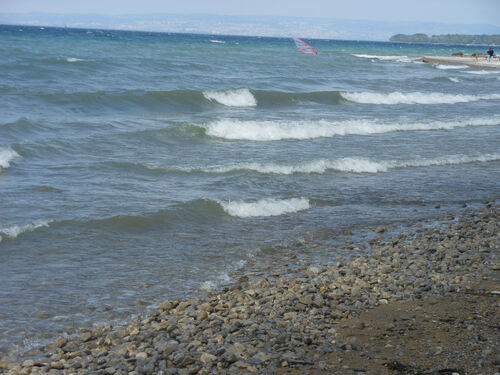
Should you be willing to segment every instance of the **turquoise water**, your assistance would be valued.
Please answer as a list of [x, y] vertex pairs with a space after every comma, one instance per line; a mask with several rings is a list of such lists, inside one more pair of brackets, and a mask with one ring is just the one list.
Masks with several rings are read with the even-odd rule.
[[[437, 201], [444, 210], [499, 196], [500, 71], [419, 63], [418, 56], [481, 52], [481, 48], [344, 41], [306, 40], [320, 53], [316, 56], [300, 55], [291, 39], [171, 34], [0, 26], [0, 354], [16, 346], [29, 347], [93, 323], [126, 318], [161, 300], [197, 294], [202, 286], [225, 284], [245, 262], [278, 258], [285, 245], [331, 230], [323, 246], [335, 246], [335, 231], [435, 217]], [[299, 256], [304, 247], [296, 247]]]

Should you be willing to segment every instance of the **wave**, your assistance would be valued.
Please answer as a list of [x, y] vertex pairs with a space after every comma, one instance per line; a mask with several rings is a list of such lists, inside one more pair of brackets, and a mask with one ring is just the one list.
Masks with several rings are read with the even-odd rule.
[[373, 59], [384, 61], [388, 61], [407, 62], [413, 62], [416, 60], [411, 58], [407, 56], [401, 55], [403, 56], [395, 55], [380, 55], [360, 54], [354, 54], [352, 55], [360, 58]]
[[339, 172], [362, 173], [373, 173], [386, 172], [390, 169], [399, 168], [433, 166], [471, 163], [478, 162], [487, 162], [500, 160], [500, 154], [483, 154], [474, 156], [454, 155], [428, 159], [423, 159], [400, 161], [395, 160], [389, 161], [381, 161], [360, 157], [347, 157], [335, 159], [318, 159], [302, 163], [292, 164], [266, 163], [239, 163], [226, 166], [219, 166], [192, 168], [178, 167], [164, 168], [156, 167], [164, 172], [207, 173], [230, 173], [240, 171], [248, 171], [266, 174], [270, 174], [289, 175], [301, 173], [307, 174], [311, 173], [322, 174], [330, 170]]
[[476, 75], [485, 75], [496, 74], [500, 74], [500, 71], [494, 70], [475, 70], [471, 71], [465, 71], [461, 72], [464, 73]]
[[233, 201], [225, 202], [219, 201], [219, 203], [227, 214], [233, 216], [242, 218], [255, 217], [277, 216], [289, 213], [292, 213], [308, 209], [310, 207], [309, 200], [304, 198], [294, 198], [290, 199], [262, 199], [255, 202]]
[[52, 224], [56, 226], [75, 226], [79, 228], [88, 228], [92, 230], [103, 230], [107, 232], [134, 233], [158, 230], [163, 230], [167, 227], [184, 226], [186, 222], [195, 223], [202, 225], [206, 223], [211, 224], [216, 220], [225, 216], [244, 217], [275, 216], [295, 212], [309, 208], [309, 200], [293, 198], [295, 199], [265, 199], [253, 202], [198, 199], [177, 204], [167, 208], [153, 212], [141, 214], [122, 215], [85, 221], [73, 220], [62, 221]]
[[199, 91], [195, 90], [175, 90], [167, 91], [133, 90], [78, 92], [37, 93], [37, 98], [59, 106], [69, 106], [72, 110], [80, 108], [85, 111], [106, 110], [118, 110], [129, 111], [135, 108], [146, 108], [150, 110], [180, 109], [201, 110], [214, 105], [222, 105], [230, 107], [256, 107], [271, 108], [309, 104], [337, 105], [349, 102], [375, 104], [428, 104], [455, 103], [482, 100], [500, 99], [500, 94], [482, 95], [459, 95], [440, 93], [422, 93], [418, 92], [408, 93], [395, 92], [391, 93], [323, 91], [315, 92], [294, 92], [255, 90], [251, 90], [247, 88]]
[[435, 68], [443, 70], [463, 69], [465, 69], [469, 67], [466, 65], [449, 65], [441, 64], [437, 64], [436, 63]]
[[196, 199], [191, 201], [180, 203], [167, 208], [150, 213], [133, 215], [120, 215], [102, 219], [97, 219], [84, 222], [74, 222], [79, 226], [85, 226], [113, 231], [138, 232], [164, 228], [172, 225], [181, 224], [187, 221], [192, 222], [213, 222], [216, 217], [220, 217], [224, 215], [221, 205], [217, 201], [206, 199]]
[[361, 92], [344, 92], [341, 93], [342, 97], [349, 101], [363, 104], [383, 104], [387, 105], [404, 104], [450, 104], [472, 102], [482, 100], [500, 100], [500, 94], [471, 95], [436, 93], [424, 93], [420, 92], [404, 93], [399, 92], [385, 93]]
[[274, 141], [286, 139], [292, 139], [301, 140], [317, 138], [351, 135], [367, 135], [401, 131], [413, 131], [446, 130], [471, 126], [491, 126], [500, 125], [500, 117], [465, 119], [444, 122], [444, 121], [413, 123], [398, 122], [394, 123], [384, 123], [368, 120], [330, 121], [325, 120], [311, 121], [244, 121], [228, 119], [224, 119], [203, 125], [207, 136], [231, 140]]
[[451, 82], [458, 83], [459, 81], [459, 79], [454, 77], [448, 77], [448, 78]]
[[15, 159], [20, 157], [20, 155], [9, 147], [5, 148], [0, 148], [0, 172], [2, 169], [6, 169], [10, 167], [10, 163]]
[[0, 228], [0, 243], [2, 239], [2, 236], [12, 238], [12, 239], [16, 238], [21, 234], [25, 232], [30, 232], [35, 230], [41, 227], [48, 227], [51, 221], [39, 220], [32, 223], [25, 225], [19, 226], [21, 225], [15, 225], [3, 228]]
[[76, 62], [85, 61], [82, 59], [77, 58], [69, 57], [71, 58], [67, 58], [66, 61], [69, 62]]
[[250, 90], [245, 88], [241, 89], [228, 90], [214, 91], [207, 91], [203, 92], [204, 97], [209, 100], [213, 100], [217, 102], [226, 106], [245, 107], [252, 107], [257, 105], [257, 101], [250, 91]]
[[217, 40], [210, 40], [211, 43], [223, 44], [227, 43], [225, 41]]

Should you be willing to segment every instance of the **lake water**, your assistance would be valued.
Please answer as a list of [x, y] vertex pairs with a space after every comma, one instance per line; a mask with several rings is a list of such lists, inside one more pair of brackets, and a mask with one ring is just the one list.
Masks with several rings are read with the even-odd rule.
[[[126, 318], [161, 300], [197, 294], [203, 286], [225, 284], [247, 262], [278, 258], [283, 248], [325, 229], [333, 234], [323, 239], [323, 246], [335, 246], [336, 233], [354, 228], [403, 223], [437, 216], [436, 203], [444, 210], [498, 196], [500, 189], [500, 71], [421, 63], [416, 59], [421, 55], [484, 52], [485, 48], [346, 41], [307, 40], [319, 53], [314, 56], [299, 53], [291, 38], [240, 37], [8, 26], [0, 26], [0, 353], [32, 346], [95, 323]], [[298, 255], [308, 246], [294, 248]]]

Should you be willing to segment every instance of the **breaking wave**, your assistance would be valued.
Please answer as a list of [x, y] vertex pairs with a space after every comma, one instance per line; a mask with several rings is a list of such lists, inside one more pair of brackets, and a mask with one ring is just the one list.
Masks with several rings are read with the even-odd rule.
[[476, 75], [485, 75], [496, 74], [500, 74], [500, 71], [494, 70], [475, 70], [471, 71], [463, 71], [463, 73], [471, 74]]
[[85, 61], [82, 59], [76, 58], [70, 57], [72, 58], [67, 58], [66, 61], [69, 62], [76, 62]]
[[466, 65], [449, 65], [441, 64], [437, 64], [435, 65], [434, 65], [437, 69], [446, 70], [461, 69], [465, 69], [469, 67]]
[[41, 227], [48, 227], [51, 221], [38, 220], [33, 223], [25, 225], [19, 226], [21, 225], [15, 225], [3, 228], [0, 228], [0, 241], [2, 240], [2, 236], [12, 238], [17, 238], [21, 234], [25, 232], [30, 232], [35, 230]]
[[188, 173], [194, 172], [213, 173], [229, 173], [239, 171], [249, 171], [266, 174], [270, 174], [289, 175], [299, 173], [312, 173], [323, 174], [329, 170], [341, 172], [362, 173], [373, 173], [386, 172], [390, 169], [399, 168], [433, 166], [459, 164], [463, 164], [477, 162], [487, 162], [500, 160], [500, 154], [484, 154], [472, 156], [455, 155], [429, 159], [421, 159], [401, 161], [394, 160], [384, 161], [379, 161], [361, 157], [349, 157], [334, 159], [318, 159], [307, 162], [294, 164], [264, 163], [242, 163], [225, 166], [220, 166], [196, 168], [180, 168], [162, 169], [165, 171], [180, 171]]
[[289, 213], [292, 213], [308, 209], [310, 207], [309, 200], [304, 198], [294, 198], [290, 199], [264, 199], [254, 202], [234, 201], [224, 202], [220, 201], [219, 203], [227, 214], [233, 216], [242, 218], [255, 217], [277, 216]]
[[491, 126], [500, 125], [500, 118], [494, 117], [492, 118], [484, 118], [450, 121], [446, 122], [442, 121], [415, 123], [384, 123], [368, 120], [330, 121], [325, 120], [313, 121], [245, 121], [226, 119], [217, 121], [204, 125], [206, 135], [213, 137], [232, 140], [273, 141], [287, 139], [295, 139], [299, 140], [326, 137], [353, 135], [366, 135], [400, 131], [443, 130], [472, 126]]
[[8, 147], [6, 148], [0, 148], [0, 172], [2, 169], [6, 169], [10, 167], [10, 162], [14, 160], [15, 158], [19, 158], [20, 156], [17, 152]]
[[360, 58], [373, 59], [384, 61], [388, 61], [407, 62], [411, 62], [415, 61], [414, 59], [410, 58], [407, 56], [401, 55], [403, 56], [393, 55], [380, 55], [360, 54], [354, 54], [352, 55]]
[[257, 101], [251, 92], [248, 89], [245, 88], [241, 89], [228, 90], [214, 91], [207, 91], [203, 92], [204, 97], [209, 100], [213, 100], [217, 102], [226, 106], [237, 107], [252, 107], [257, 105]]
[[365, 104], [384, 104], [388, 105], [401, 104], [450, 104], [472, 102], [482, 100], [500, 100], [500, 94], [470, 95], [455, 94], [435, 93], [424, 93], [420, 92], [406, 93], [397, 92], [387, 93], [359, 92], [344, 92], [340, 95], [347, 100], [358, 103]]
[[459, 81], [459, 79], [454, 77], [448, 77], [448, 78], [451, 82], [458, 83]]

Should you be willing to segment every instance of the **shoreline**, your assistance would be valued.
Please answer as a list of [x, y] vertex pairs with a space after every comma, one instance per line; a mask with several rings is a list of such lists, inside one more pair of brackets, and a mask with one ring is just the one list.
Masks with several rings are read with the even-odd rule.
[[441, 64], [460, 65], [465, 65], [469, 67], [482, 68], [500, 69], [500, 59], [497, 55], [492, 62], [488, 62], [486, 57], [482, 56], [477, 58], [470, 56], [424, 56], [420, 58], [420, 61], [427, 63]]
[[[249, 279], [245, 274], [234, 284], [200, 297], [182, 301], [167, 301], [159, 304], [159, 309], [144, 317], [136, 319], [127, 326], [105, 327], [82, 331], [79, 338], [63, 338], [38, 350], [18, 354], [20, 359], [0, 359], [0, 372], [12, 374], [84, 374], [89, 373], [112, 374], [230, 374], [253, 373], [290, 374], [375, 373], [400, 374], [451, 369], [460, 374], [494, 374], [500, 370], [498, 323], [494, 321], [500, 310], [499, 296], [491, 292], [500, 291], [500, 234], [500, 205], [490, 202], [484, 207], [465, 210], [457, 217], [453, 211], [434, 225], [421, 227], [410, 233], [403, 232], [388, 238], [374, 237], [370, 251], [348, 257], [337, 256], [335, 265], [304, 265], [293, 253], [285, 262], [290, 263], [286, 274], [278, 273], [271, 268], [267, 276]], [[387, 227], [378, 227], [373, 231], [379, 235], [387, 231]], [[418, 332], [428, 332], [428, 337], [418, 336]]]

